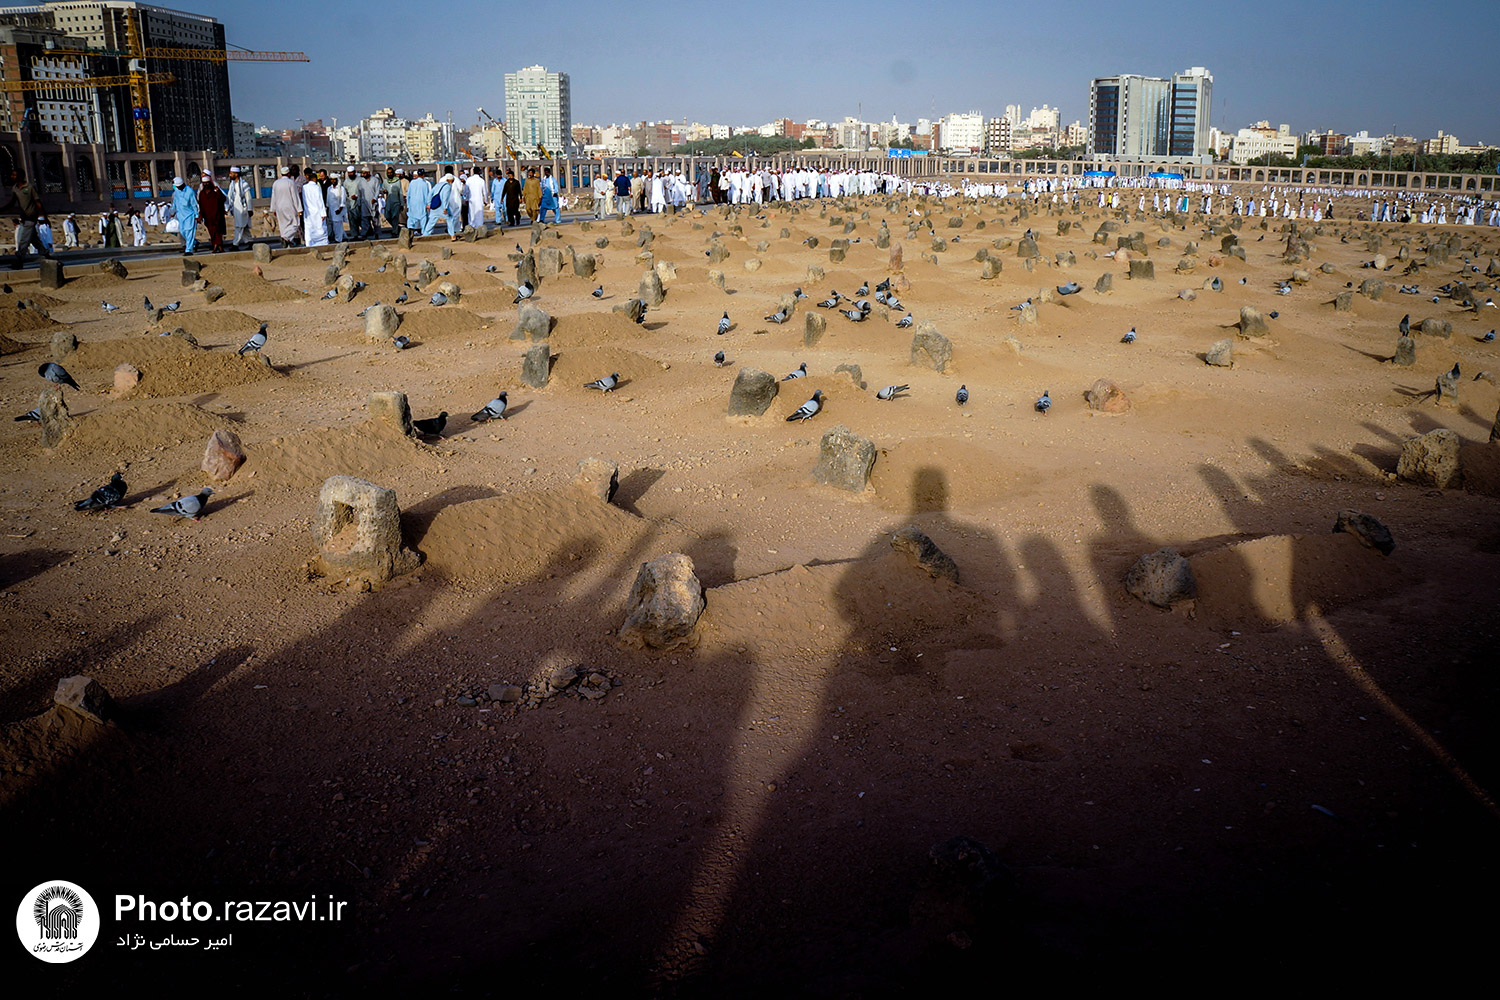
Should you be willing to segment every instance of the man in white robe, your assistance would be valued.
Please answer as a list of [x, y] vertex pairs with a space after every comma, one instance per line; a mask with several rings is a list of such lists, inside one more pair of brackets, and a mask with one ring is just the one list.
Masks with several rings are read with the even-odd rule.
[[321, 187], [315, 180], [304, 183], [302, 191], [304, 227], [304, 238], [306, 246], [318, 246], [327, 245], [328, 241], [327, 210]]
[[289, 246], [295, 245], [301, 230], [301, 203], [291, 176], [292, 168], [289, 166], [282, 169], [282, 176], [273, 184], [270, 207], [275, 216], [280, 237], [284, 245]]
[[225, 192], [227, 204], [234, 226], [234, 247], [241, 248], [250, 241], [253, 216], [253, 193], [250, 183], [244, 179], [238, 167], [229, 167], [229, 181]]
[[348, 215], [347, 206], [347, 197], [344, 187], [335, 181], [329, 184], [324, 196], [330, 242], [345, 242]]
[[468, 207], [468, 223], [471, 228], [484, 230], [485, 226], [484, 214], [486, 203], [487, 186], [484, 177], [477, 168], [469, 174], [465, 183], [465, 194]]

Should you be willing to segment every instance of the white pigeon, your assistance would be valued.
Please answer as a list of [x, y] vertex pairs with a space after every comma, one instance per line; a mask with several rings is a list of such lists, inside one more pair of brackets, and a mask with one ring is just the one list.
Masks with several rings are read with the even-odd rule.
[[821, 410], [822, 390], [816, 390], [812, 397], [786, 418], [787, 422], [809, 420]]
[[152, 509], [151, 513], [165, 514], [169, 516], [187, 518], [196, 521], [202, 517], [205, 511], [209, 496], [215, 492], [211, 487], [205, 487], [196, 495], [182, 497], [164, 506]]
[[267, 323], [263, 321], [260, 325], [259, 329], [239, 350], [236, 354], [242, 356], [247, 352], [252, 350], [258, 353], [265, 345], [267, 341]]

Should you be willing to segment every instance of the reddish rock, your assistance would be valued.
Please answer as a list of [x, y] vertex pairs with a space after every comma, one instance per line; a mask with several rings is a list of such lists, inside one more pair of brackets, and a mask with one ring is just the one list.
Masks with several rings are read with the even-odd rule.
[[245, 457], [239, 437], [234, 432], [219, 428], [210, 436], [205, 451], [201, 467], [214, 480], [222, 482], [229, 480], [244, 461]]
[[1100, 378], [1085, 394], [1089, 410], [1112, 414], [1120, 414], [1128, 412], [1131, 406], [1130, 402], [1119, 386], [1110, 379]]
[[141, 372], [133, 366], [127, 363], [123, 363], [114, 370], [114, 386], [112, 395], [119, 398], [130, 392], [139, 382], [141, 378]]

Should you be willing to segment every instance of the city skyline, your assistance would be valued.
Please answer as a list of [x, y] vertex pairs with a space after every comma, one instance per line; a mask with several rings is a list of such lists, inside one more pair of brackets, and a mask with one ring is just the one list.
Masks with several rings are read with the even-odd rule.
[[[475, 120], [480, 105], [495, 114], [504, 103], [504, 74], [534, 63], [571, 75], [574, 122], [596, 124], [667, 119], [749, 125], [781, 118], [915, 121], [973, 109], [998, 118], [1007, 104], [1061, 107], [1065, 121], [1086, 119], [1090, 80], [1119, 73], [1167, 75], [1190, 65], [1210, 66], [1216, 78], [1212, 125], [1229, 131], [1261, 119], [1290, 123], [1295, 132], [1316, 128], [1431, 136], [1440, 128], [1467, 143], [1500, 143], [1500, 110], [1487, 100], [1455, 100], [1456, 88], [1431, 66], [1481, 64], [1497, 37], [1486, 14], [1483, 4], [1446, 0], [1415, 9], [1394, 2], [1312, 9], [1283, 0], [1269, 0], [1256, 9], [1256, 24], [1242, 25], [1241, 17], [1174, 0], [1144, 4], [1122, 19], [1113, 8], [1067, 0], [1049, 6], [1047, 19], [995, 18], [991, 6], [945, 0], [921, 8], [926, 32], [908, 31], [911, 8], [882, 0], [807, 16], [806, 8], [773, 0], [756, 8], [752, 20], [716, 42], [717, 25], [701, 24], [703, 7], [665, 0], [650, 15], [674, 30], [621, 33], [617, 10], [591, 0], [572, 6], [566, 19], [542, 19], [525, 30], [499, 20], [494, 37], [466, 30], [441, 47], [413, 45], [407, 21], [428, 25], [432, 18], [389, 0], [367, 0], [367, 16], [324, 36], [297, 31], [302, 7], [285, 0], [263, 0], [253, 18], [226, 0], [198, 0], [181, 6], [223, 21], [229, 43], [250, 48], [301, 48], [311, 64], [232, 64], [231, 85], [235, 117], [278, 128], [311, 117], [354, 121], [385, 105], [414, 117], [429, 111], [463, 126]], [[484, 22], [493, 7], [457, 0], [443, 11], [459, 23]], [[366, 75], [354, 52], [375, 57], [380, 71]], [[1437, 39], [1434, 24], [1461, 28]], [[461, 67], [481, 67], [465, 78]]]

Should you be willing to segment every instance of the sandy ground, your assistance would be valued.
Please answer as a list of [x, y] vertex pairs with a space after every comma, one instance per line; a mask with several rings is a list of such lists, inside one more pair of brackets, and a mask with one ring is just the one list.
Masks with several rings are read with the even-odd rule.
[[[508, 255], [528, 231], [413, 249], [464, 289], [459, 304], [402, 306], [411, 351], [365, 342], [359, 310], [399, 294], [400, 276], [357, 248], [347, 271], [369, 284], [349, 305], [321, 299], [326, 260], [288, 253], [254, 274], [248, 256], [202, 257], [205, 277], [229, 291], [215, 306], [180, 285], [176, 262], [132, 265], [128, 279], [84, 273], [44, 297], [28, 273], [2, 298], [0, 400], [7, 418], [35, 406], [53, 333], [73, 332], [72, 436], [44, 452], [35, 424], [0, 423], [0, 597], [7, 648], [0, 671], [0, 795], [15, 898], [42, 877], [71, 878], [98, 898], [348, 899], [339, 924], [237, 927], [233, 949], [194, 956], [131, 952], [105, 939], [65, 976], [210, 977], [220, 988], [269, 979], [301, 996], [393, 984], [512, 995], [517, 986], [596, 986], [614, 995], [888, 995], [979, 976], [1207, 969], [1290, 973], [1312, 958], [1364, 970], [1479, 961], [1496, 887], [1496, 600], [1500, 563], [1494, 385], [1470, 376], [1495, 365], [1495, 311], [1464, 312], [1432, 292], [1500, 251], [1494, 230], [1303, 223], [1312, 280], [1278, 296], [1286, 234], [1245, 223], [1245, 263], [1217, 253], [1227, 219], [1169, 219], [878, 200], [634, 220], [677, 274], [641, 327], [615, 314], [648, 266], [618, 221], [546, 231], [541, 244], [600, 254], [598, 279], [546, 278], [534, 301], [557, 318], [549, 387], [522, 385]], [[395, 489], [423, 568], [371, 593], [308, 576], [318, 486], [339, 472]], [[638, 564], [673, 550], [691, 555], [708, 599], [695, 649], [653, 656], [614, 643]], [[895, 315], [855, 325], [830, 312], [823, 341], [803, 347], [804, 314], [818, 300], [894, 274], [873, 238], [882, 219], [904, 254], [903, 304], [954, 341], [947, 373], [914, 366]], [[1168, 544], [1192, 558], [1201, 596], [1168, 612], [1135, 601], [1120, 583], [1135, 557]], [[1466, 487], [1441, 490], [1393, 480], [1402, 441], [1440, 426], [1463, 438]], [[195, 524], [146, 512], [207, 482], [198, 462], [214, 427], [234, 429], [250, 457]], [[821, 434], [842, 423], [879, 447], [870, 491], [851, 495], [810, 481]], [[368, 392], [402, 389], [418, 418], [450, 412], [443, 440], [394, 439], [364, 423]], [[728, 389], [741, 365], [781, 373], [809, 366], [760, 419], [726, 419]], [[59, 677], [93, 676], [122, 704], [120, 724], [103, 728], [49, 706]], [[541, 683], [559, 664], [607, 677], [606, 696], [489, 701], [489, 685]], [[960, 586], [933, 580], [890, 550], [890, 532], [914, 522], [958, 562]], [[993, 851], [983, 884], [953, 885], [928, 852], [959, 835]], [[1200, 355], [1235, 324], [1242, 304], [1277, 313], [1269, 337], [1237, 341], [1235, 368], [1207, 367]], [[1335, 313], [1333, 295], [1369, 276], [1372, 230], [1392, 262], [1387, 297]], [[570, 487], [576, 462], [592, 455], [620, 463], [620, 491], [608, 507]], [[1329, 529], [1346, 507], [1379, 517], [1398, 543], [1386, 558]], [[1452, 339], [1419, 336], [1415, 368], [1386, 365], [1406, 313], [1452, 321]], [[88, 516], [70, 508], [118, 469], [130, 486], [122, 509]], [[1141, 230], [1157, 279], [1132, 281], [1106, 250]], [[1133, 405], [1124, 416], [1090, 413], [1082, 393], [1101, 376], [1116, 380]], [[1463, 370], [1457, 407], [1421, 397], [1456, 360]], [[784, 327], [762, 321], [796, 285], [811, 296]], [[502, 388], [513, 414], [502, 424], [467, 419]], [[232, 354], [266, 320], [268, 366]], [[1453, 237], [1452, 259], [1401, 274], [1435, 240]], [[830, 262], [835, 217], [856, 223], [847, 261]], [[818, 388], [827, 408], [806, 425], [782, 419]], [[1043, 254], [1030, 272], [1010, 244], [1031, 227]], [[145, 373], [124, 399], [107, 394], [122, 361]], [[716, 233], [730, 254], [716, 289], [705, 253]], [[153, 328], [141, 297], [183, 306]], [[1172, 273], [1189, 239], [1200, 243], [1193, 274]], [[999, 277], [981, 281], [980, 248], [1004, 261]], [[606, 396], [582, 384], [613, 371], [623, 386]], [[1043, 302], [1042, 291], [1070, 280], [1085, 291]], [[1010, 308], [1029, 296], [1039, 303], [1035, 326]], [[1104, 245], [1090, 239], [1104, 217], [1122, 223]], [[181, 325], [205, 350], [155, 335]], [[907, 398], [875, 400], [887, 383], [910, 383]], [[860, 364], [865, 388], [834, 366]]]

